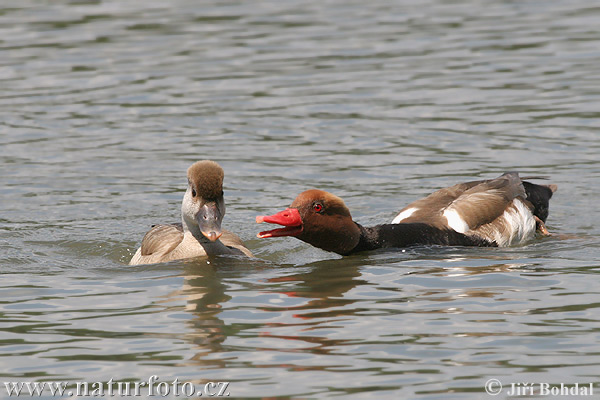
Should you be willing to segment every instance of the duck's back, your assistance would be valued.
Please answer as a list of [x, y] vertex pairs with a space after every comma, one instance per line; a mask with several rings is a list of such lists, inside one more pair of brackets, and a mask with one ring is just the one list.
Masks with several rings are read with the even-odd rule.
[[129, 265], [148, 264], [169, 261], [169, 257], [182, 242], [184, 238], [183, 228], [181, 224], [159, 224], [152, 227], [145, 235], [140, 246], [130, 261]]
[[523, 242], [534, 236], [536, 228], [535, 214], [544, 222], [548, 214], [548, 201], [556, 187], [552, 185], [546, 186], [522, 182], [518, 174], [513, 172], [505, 174], [495, 179], [468, 182], [441, 189], [424, 198], [409, 204], [395, 217], [392, 223], [424, 223], [440, 229], [451, 229], [462, 234], [481, 237], [501, 247]]

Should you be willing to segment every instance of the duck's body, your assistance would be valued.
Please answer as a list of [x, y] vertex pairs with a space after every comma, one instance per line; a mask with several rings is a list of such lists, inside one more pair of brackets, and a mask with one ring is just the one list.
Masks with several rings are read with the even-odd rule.
[[516, 173], [507, 173], [496, 179], [469, 182], [442, 189], [405, 207], [390, 223], [367, 228], [355, 223], [343, 201], [336, 196], [320, 190], [311, 190], [301, 193], [287, 210], [274, 215], [257, 217], [257, 222], [271, 222], [288, 227], [260, 233], [258, 237], [294, 236], [317, 247], [342, 254], [385, 247], [404, 247], [414, 245], [508, 246], [523, 243], [535, 237], [536, 229], [546, 233], [544, 223], [548, 215], [549, 200], [556, 189], [556, 185], [538, 185], [522, 181]]
[[246, 248], [238, 236], [231, 232], [221, 229], [221, 221], [225, 214], [225, 205], [223, 197], [222, 185], [224, 173], [221, 167], [217, 163], [210, 161], [199, 161], [191, 166], [188, 170], [188, 188], [184, 196], [182, 204], [182, 223], [176, 224], [155, 225], [144, 237], [140, 246], [130, 261], [129, 265], [149, 264], [196, 257], [229, 254], [252, 256], [251, 252]]
[[193, 236], [189, 230], [185, 232], [182, 223], [154, 225], [145, 235], [140, 248], [139, 247], [131, 260], [129, 265], [149, 264], [165, 262], [182, 259], [224, 254], [241, 255], [252, 257], [252, 253], [246, 248], [242, 240], [235, 234], [227, 230], [222, 230], [222, 234], [219, 239], [213, 242], [209, 240], [205, 241], [200, 241]]

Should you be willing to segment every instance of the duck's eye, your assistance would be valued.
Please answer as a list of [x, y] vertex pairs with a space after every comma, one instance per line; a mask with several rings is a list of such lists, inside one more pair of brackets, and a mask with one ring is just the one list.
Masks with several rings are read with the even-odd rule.
[[192, 196], [195, 197], [196, 197], [197, 194], [194, 188], [192, 188]]
[[314, 203], [316, 204], [313, 204], [313, 208], [315, 212], [320, 213], [323, 211], [323, 207], [322, 204], [318, 203]]

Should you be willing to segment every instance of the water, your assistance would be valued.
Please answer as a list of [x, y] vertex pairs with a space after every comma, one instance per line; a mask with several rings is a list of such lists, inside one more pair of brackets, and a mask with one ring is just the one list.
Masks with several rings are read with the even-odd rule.
[[[2, 398], [8, 396], [3, 382], [59, 381], [76, 382], [147, 382], [154, 374], [160, 382], [227, 382], [230, 398], [365, 398], [486, 399], [484, 384], [493, 377], [505, 385], [499, 398], [509, 397], [510, 383], [595, 384], [600, 394], [598, 295], [599, 216], [597, 212], [600, 136], [600, 8], [590, 1], [457, 2], [453, 1], [403, 2], [303, 1], [223, 2], [25, 1], [3, 2], [0, 8], [0, 225]], [[511, 249], [421, 248], [341, 257], [315, 249], [291, 238], [259, 240], [253, 217], [288, 206], [298, 192], [315, 186], [343, 197], [358, 222], [369, 225], [389, 221], [402, 206], [438, 188], [474, 178], [490, 178], [508, 170], [549, 177], [560, 188], [552, 200], [548, 227], [556, 236]], [[151, 223], [177, 222], [187, 166], [206, 157], [224, 166], [227, 210], [224, 226], [238, 233], [257, 256], [254, 260], [226, 257], [129, 268], [126, 264]]]

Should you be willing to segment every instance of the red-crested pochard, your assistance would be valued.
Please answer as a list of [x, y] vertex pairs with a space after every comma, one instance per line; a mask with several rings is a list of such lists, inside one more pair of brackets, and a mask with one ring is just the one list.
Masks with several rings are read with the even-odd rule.
[[225, 214], [225, 206], [222, 187], [224, 174], [223, 170], [216, 162], [205, 160], [194, 163], [187, 171], [188, 187], [184, 195], [181, 208], [182, 218], [182, 224], [155, 225], [145, 234], [140, 247], [130, 261], [129, 265], [149, 264], [202, 256], [209, 256], [227, 254], [237, 254], [252, 257], [252, 253], [246, 248], [240, 238], [232, 232], [221, 229], [221, 222]]
[[314, 189], [303, 192], [295, 199], [289, 208], [274, 215], [256, 217], [256, 221], [283, 225], [284, 228], [261, 232], [256, 236], [263, 238], [285, 236], [293, 236], [316, 247], [343, 255], [380, 248], [398, 248], [416, 245], [508, 246], [522, 243], [534, 237], [537, 229], [541, 234], [548, 235], [544, 223], [548, 215], [549, 200], [557, 189], [556, 185], [539, 185], [523, 181], [515, 171], [494, 179], [468, 182], [441, 189], [424, 198], [409, 204], [390, 223], [371, 227], [364, 227], [353, 221], [349, 210], [340, 198], [330, 193]]

